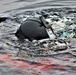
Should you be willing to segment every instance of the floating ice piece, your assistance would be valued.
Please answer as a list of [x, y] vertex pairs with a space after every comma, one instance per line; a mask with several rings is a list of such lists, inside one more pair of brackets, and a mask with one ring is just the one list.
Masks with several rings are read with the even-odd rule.
[[50, 18], [46, 18], [48, 19], [45, 19], [49, 26], [50, 25], [52, 24], [52, 22]]
[[63, 32], [62, 36], [65, 37], [67, 37], [68, 33], [67, 32]]
[[66, 43], [63, 41], [64, 42], [56, 41], [54, 46], [53, 47], [54, 50], [63, 50], [67, 49], [67, 43]]

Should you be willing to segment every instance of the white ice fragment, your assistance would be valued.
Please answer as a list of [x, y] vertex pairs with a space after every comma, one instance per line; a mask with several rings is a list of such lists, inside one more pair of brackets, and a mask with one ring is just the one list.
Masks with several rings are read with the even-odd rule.
[[51, 25], [52, 23], [51, 19], [49, 18], [44, 20], [46, 20], [47, 23], [48, 21], [48, 25]]
[[49, 38], [45, 39], [38, 40], [38, 44], [39, 43], [49, 40]]

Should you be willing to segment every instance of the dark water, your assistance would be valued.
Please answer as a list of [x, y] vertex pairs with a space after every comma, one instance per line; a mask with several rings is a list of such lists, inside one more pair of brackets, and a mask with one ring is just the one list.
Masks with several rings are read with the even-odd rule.
[[[22, 43], [18, 41], [14, 34], [20, 25], [24, 18], [25, 18], [32, 15], [33, 16], [38, 16], [34, 14], [36, 13], [34, 12], [40, 12], [44, 10], [45, 11], [49, 13], [52, 12], [52, 15], [55, 12], [60, 13], [62, 17], [67, 16], [74, 19], [73, 20], [72, 22], [76, 25], [76, 0], [0, 0], [0, 13], [1, 15], [9, 17], [5, 22], [0, 23], [0, 53], [0, 75], [76, 75], [76, 52], [75, 48], [71, 50], [65, 51], [58, 53], [60, 52], [55, 52], [55, 54], [50, 54], [50, 56], [46, 57], [28, 57], [26, 54], [25, 59], [21, 59], [19, 57], [20, 57], [23, 55], [20, 55], [17, 57], [16, 57], [19, 50], [23, 50], [23, 51], [22, 54], [25, 52], [24, 50], [28, 50], [26, 48], [28, 47], [29, 50], [28, 46], [32, 46], [32, 43], [28, 42], [26, 43]], [[75, 38], [72, 43], [74, 43], [71, 45], [76, 45]], [[30, 48], [34, 50], [37, 48]], [[12, 53], [15, 57], [11, 56]], [[14, 59], [18, 58], [20, 59], [16, 60]], [[24, 16], [25, 14], [25, 17]], [[6, 54], [7, 53], [9, 54]]]

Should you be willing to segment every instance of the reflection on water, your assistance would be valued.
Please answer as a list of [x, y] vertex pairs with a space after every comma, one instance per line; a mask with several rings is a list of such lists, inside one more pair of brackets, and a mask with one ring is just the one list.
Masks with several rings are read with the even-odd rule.
[[[68, 17], [73, 20], [72, 21], [75, 26], [76, 22], [76, 5], [76, 0], [40, 0], [42, 1], [36, 0], [0, 0], [0, 10], [1, 14], [3, 14], [9, 16], [9, 18], [4, 22], [0, 23], [0, 53], [0, 71], [1, 75], [5, 75], [6, 72], [6, 75], [10, 74], [11, 75], [20, 75], [24, 74], [31, 75], [62, 75], [76, 75], [76, 52], [75, 48], [72, 50], [64, 51], [60, 53], [56, 52], [53, 56], [53, 54], [49, 57], [29, 57], [26, 55], [25, 54], [25, 59], [17, 57], [16, 58], [16, 54], [19, 50], [23, 50], [22, 55], [25, 51], [25, 49], [28, 50], [30, 49], [35, 50], [36, 48], [29, 47], [32, 46], [32, 42], [31, 44], [29, 41], [25, 43], [20, 43], [22, 42], [18, 41], [14, 34], [20, 25], [26, 17], [33, 16], [37, 16], [39, 15], [35, 14], [36, 11], [36, 14], [39, 10], [39, 14], [43, 9], [46, 9], [44, 10], [52, 15], [56, 12], [57, 14], [61, 14], [61, 17]], [[73, 46], [75, 46], [75, 38], [72, 42]], [[12, 54], [14, 54], [15, 57], [13, 58]], [[11, 54], [6, 54], [6, 53], [10, 53]], [[20, 54], [19, 56], [21, 57]], [[24, 57], [23, 55], [22, 57]], [[11, 65], [8, 65], [9, 64]]]

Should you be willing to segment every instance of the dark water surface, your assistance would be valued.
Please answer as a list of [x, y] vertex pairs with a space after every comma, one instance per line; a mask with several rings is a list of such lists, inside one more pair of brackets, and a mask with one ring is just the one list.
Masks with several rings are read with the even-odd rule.
[[[52, 15], [55, 12], [60, 13], [62, 17], [67, 16], [74, 19], [73, 20], [73, 21], [76, 26], [76, 0], [0, 0], [0, 15], [2, 16], [6, 16], [10, 18], [5, 21], [5, 22], [0, 23], [0, 75], [76, 75], [76, 51], [75, 47], [73, 51], [73, 48], [71, 52], [70, 48], [69, 50], [58, 53], [59, 52], [55, 52], [53, 56], [53, 54], [47, 57], [28, 57], [26, 54], [24, 59], [22, 58], [23, 59], [19, 58], [23, 55], [18, 55], [20, 56], [18, 57], [16, 57], [19, 50], [23, 50], [22, 54], [25, 52], [24, 50], [29, 50], [29, 48], [30, 45], [32, 48], [30, 48], [30, 49], [34, 50], [37, 48], [33, 48], [32, 45], [32, 43], [28, 41], [29, 42], [23, 43], [19, 42], [15, 36], [14, 34], [20, 25], [24, 18], [31, 16], [38, 16], [34, 13], [40, 11], [40, 13], [43, 9], [47, 9], [45, 11], [49, 12], [48, 13], [52, 12]], [[72, 43], [72, 45], [74, 45], [76, 44], [75, 40], [76, 40], [75, 38]], [[25, 13], [25, 17], [24, 15]]]

